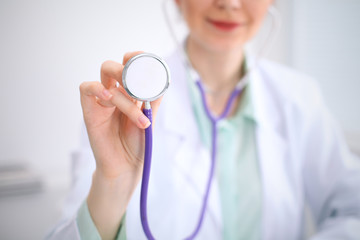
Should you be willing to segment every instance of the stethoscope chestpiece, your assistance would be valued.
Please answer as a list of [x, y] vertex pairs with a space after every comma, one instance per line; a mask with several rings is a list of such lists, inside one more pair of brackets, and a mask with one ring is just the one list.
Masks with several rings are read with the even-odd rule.
[[123, 86], [127, 93], [133, 98], [140, 101], [146, 102], [150, 102], [155, 100], [161, 97], [165, 93], [169, 86], [170, 82], [170, 72], [168, 67], [164, 60], [157, 56], [153, 54], [149, 53], [142, 53], [137, 55], [132, 58], [125, 64], [122, 75], [122, 80]]

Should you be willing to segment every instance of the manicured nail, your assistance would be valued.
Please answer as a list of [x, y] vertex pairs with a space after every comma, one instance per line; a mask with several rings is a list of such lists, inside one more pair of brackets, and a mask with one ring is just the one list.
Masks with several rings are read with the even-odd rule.
[[139, 120], [140, 124], [145, 128], [149, 127], [151, 123], [149, 119], [144, 115], [141, 115], [138, 120]]
[[104, 89], [102, 93], [105, 98], [108, 99], [112, 97], [112, 94], [106, 89]]

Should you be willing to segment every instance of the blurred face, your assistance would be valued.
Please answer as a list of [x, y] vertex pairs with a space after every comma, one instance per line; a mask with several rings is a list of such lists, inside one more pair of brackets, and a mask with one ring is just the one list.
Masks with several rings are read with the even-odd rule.
[[260, 27], [269, 6], [273, 0], [175, 0], [190, 30], [189, 41], [193, 41], [198, 45], [211, 51], [221, 52], [234, 50], [235, 49], [243, 48], [245, 43], [249, 41], [256, 33]]

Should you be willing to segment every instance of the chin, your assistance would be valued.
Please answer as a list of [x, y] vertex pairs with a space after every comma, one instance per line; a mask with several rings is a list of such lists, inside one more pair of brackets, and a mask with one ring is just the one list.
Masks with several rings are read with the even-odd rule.
[[200, 36], [195, 34], [191, 36], [190, 35], [189, 39], [194, 42], [197, 47], [202, 48], [202, 49], [216, 54], [220, 54], [242, 52], [243, 49], [245, 45], [243, 45], [247, 42], [243, 40], [242, 36], [231, 36], [227, 35], [227, 36], [216, 34], [209, 34]]
[[211, 41], [207, 41], [207, 46], [208, 50], [219, 53], [224, 53], [241, 51], [243, 50], [245, 42], [243, 41], [242, 41], [231, 39], [215, 38], [217, 39], [211, 39]]

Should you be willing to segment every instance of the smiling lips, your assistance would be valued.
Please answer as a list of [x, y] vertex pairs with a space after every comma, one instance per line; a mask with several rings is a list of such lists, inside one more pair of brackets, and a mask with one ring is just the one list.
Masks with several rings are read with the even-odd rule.
[[208, 19], [208, 22], [218, 29], [224, 31], [228, 31], [228, 32], [232, 31], [241, 26], [242, 26], [242, 24], [235, 22], [225, 21], [221, 21]]

